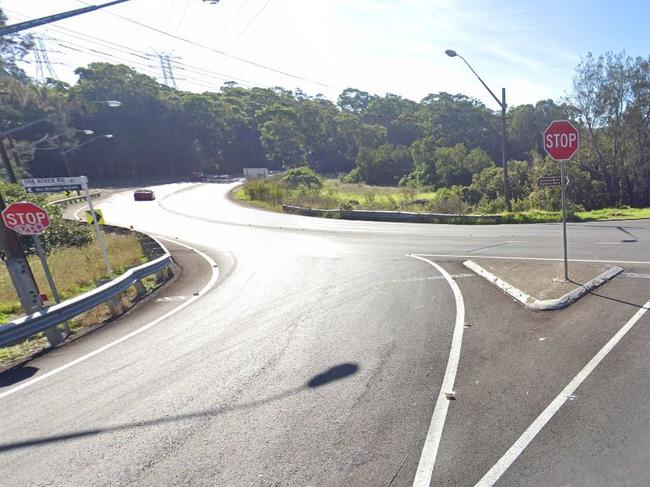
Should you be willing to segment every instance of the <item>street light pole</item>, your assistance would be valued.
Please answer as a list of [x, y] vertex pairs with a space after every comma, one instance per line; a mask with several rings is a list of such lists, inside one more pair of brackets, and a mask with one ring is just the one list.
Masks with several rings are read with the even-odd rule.
[[504, 197], [507, 211], [511, 211], [510, 193], [508, 172], [507, 155], [507, 137], [506, 116], [507, 112], [506, 93], [505, 88], [502, 88], [502, 95], [501, 100], [497, 97], [467, 61], [465, 58], [453, 50], [449, 49], [444, 52], [450, 57], [459, 57], [464, 62], [499, 105], [501, 109], [502, 143], [502, 161], [503, 177]]
[[505, 86], [502, 90], [501, 117], [502, 133], [502, 164], [503, 174], [504, 196], [507, 211], [512, 211], [510, 196], [507, 151], [507, 137], [506, 114], [507, 111], [506, 94]]

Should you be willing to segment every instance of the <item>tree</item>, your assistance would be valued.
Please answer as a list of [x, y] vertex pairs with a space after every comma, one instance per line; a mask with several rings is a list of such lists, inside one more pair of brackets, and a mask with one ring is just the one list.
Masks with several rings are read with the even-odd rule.
[[[30, 36], [14, 35], [0, 36], [0, 78], [12, 77], [27, 83], [28, 79], [23, 70], [17, 66], [17, 62], [23, 59], [26, 54], [33, 48], [33, 43]], [[6, 27], [7, 17], [1, 7], [0, 10], [0, 27]]]
[[456, 185], [461, 185], [466, 186], [471, 183], [473, 175], [478, 173], [487, 167], [494, 165], [488, 154], [482, 149], [472, 149], [469, 152], [463, 144], [457, 144], [452, 147], [440, 147], [435, 150], [434, 154], [437, 185], [444, 187], [450, 187]]
[[356, 173], [367, 183], [373, 185], [395, 185], [406, 175], [412, 170], [413, 162], [408, 148], [404, 146], [397, 146], [390, 144], [384, 144], [375, 149], [365, 148], [361, 149], [357, 158], [357, 164]]

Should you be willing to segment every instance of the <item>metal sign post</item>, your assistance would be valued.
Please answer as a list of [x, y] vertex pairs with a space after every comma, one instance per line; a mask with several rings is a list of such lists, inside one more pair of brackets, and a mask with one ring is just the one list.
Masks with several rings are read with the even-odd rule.
[[567, 232], [566, 223], [567, 216], [566, 191], [566, 179], [565, 175], [566, 169], [566, 162], [561, 160], [561, 188], [562, 210], [563, 236], [564, 262], [564, 276], [565, 280], [569, 281], [568, 272]]
[[85, 197], [90, 211], [92, 215], [93, 224], [98, 242], [101, 250], [104, 262], [109, 273], [109, 275], [113, 275], [113, 270], [110, 261], [106, 245], [103, 236], [103, 232], [102, 232], [98, 223], [96, 214], [90, 196], [88, 186], [88, 181], [86, 177], [82, 175], [82, 187], [85, 193]]

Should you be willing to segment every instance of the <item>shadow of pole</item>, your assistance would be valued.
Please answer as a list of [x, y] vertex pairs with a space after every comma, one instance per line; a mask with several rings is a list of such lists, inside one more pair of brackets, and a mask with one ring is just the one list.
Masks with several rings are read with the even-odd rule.
[[0, 453], [35, 446], [58, 443], [70, 440], [94, 436], [103, 434], [188, 420], [199, 418], [212, 417], [232, 412], [254, 408], [295, 395], [306, 390], [317, 388], [348, 377], [354, 374], [360, 369], [356, 363], [344, 363], [333, 367], [313, 377], [304, 385], [258, 400], [240, 404], [209, 409], [201, 411], [119, 425], [82, 430], [64, 434], [28, 439], [23, 441], [0, 444]]

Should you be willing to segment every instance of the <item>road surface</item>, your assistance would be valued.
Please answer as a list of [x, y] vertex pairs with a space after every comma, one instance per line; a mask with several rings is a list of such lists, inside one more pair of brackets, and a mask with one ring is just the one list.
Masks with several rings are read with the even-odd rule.
[[43, 356], [2, 377], [0, 388], [1, 423], [0, 468], [8, 485], [404, 486], [417, 485], [640, 485], [650, 476], [650, 393], [646, 383], [650, 368], [650, 313], [644, 314], [650, 294], [650, 221], [574, 224], [569, 226], [570, 257], [574, 259], [620, 262], [627, 273], [562, 312], [529, 312], [460, 265], [465, 257], [561, 258], [561, 234], [559, 225], [452, 226], [329, 220], [266, 212], [234, 205], [226, 196], [232, 184], [176, 184], [156, 187], [155, 202], [133, 202], [131, 193], [119, 193], [98, 204], [107, 221], [163, 237], [185, 265], [181, 278], [158, 297], [109, 326]]

